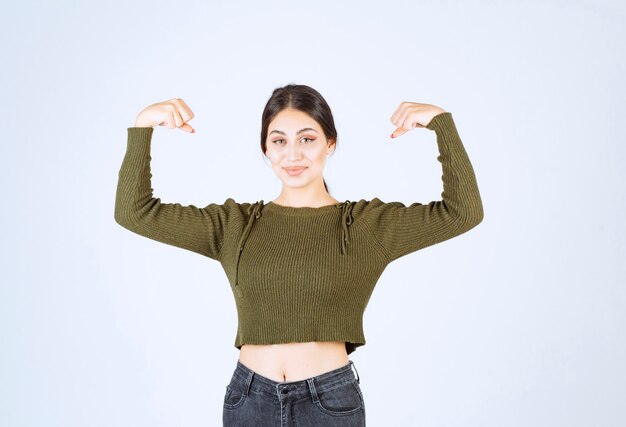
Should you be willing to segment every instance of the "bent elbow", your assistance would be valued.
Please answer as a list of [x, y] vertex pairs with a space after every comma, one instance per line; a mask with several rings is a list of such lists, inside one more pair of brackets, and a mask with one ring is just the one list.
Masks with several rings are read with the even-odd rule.
[[459, 212], [456, 216], [456, 227], [459, 234], [464, 233], [470, 230], [475, 227], [483, 221], [484, 215], [483, 207], [481, 202], [468, 206], [464, 209]]
[[467, 210], [461, 217], [461, 221], [465, 232], [477, 226], [483, 221], [484, 217], [484, 212], [483, 207], [481, 202], [477, 204], [472, 206], [472, 208]]
[[133, 217], [132, 213], [133, 212], [126, 208], [124, 204], [116, 203], [114, 210], [114, 218], [117, 224], [131, 231], [135, 231], [136, 227], [135, 226], [137, 222], [135, 218]]
[[114, 214], [114, 218], [117, 224], [124, 227], [125, 225], [125, 218], [119, 210], [115, 209]]
[[127, 229], [128, 229], [132, 228], [130, 226], [131, 222], [128, 217], [124, 215], [123, 211], [116, 209], [114, 212], [114, 218], [117, 224]]

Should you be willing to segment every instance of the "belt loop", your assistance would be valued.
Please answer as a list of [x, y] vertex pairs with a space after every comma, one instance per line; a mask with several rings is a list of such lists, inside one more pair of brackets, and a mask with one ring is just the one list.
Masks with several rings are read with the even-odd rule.
[[251, 370], [249, 370], [247, 378], [244, 384], [244, 393], [247, 397], [248, 396], [250, 388], [255, 372]]
[[307, 381], [311, 394], [312, 398], [314, 403], [317, 403], [319, 400], [314, 383], [313, 378], [308, 378]]
[[360, 385], [360, 379], [358, 373], [358, 372], [354, 363], [351, 359], [350, 362], [350, 363], [356, 378], [357, 381]]

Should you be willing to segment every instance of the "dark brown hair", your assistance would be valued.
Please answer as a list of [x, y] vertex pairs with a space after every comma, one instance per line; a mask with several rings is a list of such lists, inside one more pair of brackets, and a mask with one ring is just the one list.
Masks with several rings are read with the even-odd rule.
[[[261, 148], [264, 155], [266, 152], [266, 142], [269, 124], [281, 110], [290, 108], [304, 112], [316, 120], [322, 129], [327, 140], [332, 140], [336, 149], [337, 134], [332, 113], [330, 108], [326, 101], [318, 91], [306, 85], [290, 84], [275, 89], [266, 104], [262, 114], [261, 141]], [[324, 179], [324, 187], [328, 193], [328, 187]]]

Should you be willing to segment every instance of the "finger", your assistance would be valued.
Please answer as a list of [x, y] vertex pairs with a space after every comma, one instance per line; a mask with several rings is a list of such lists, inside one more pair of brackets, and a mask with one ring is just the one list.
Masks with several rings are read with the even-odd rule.
[[408, 131], [407, 129], [404, 129], [400, 127], [394, 130], [391, 135], [391, 138], [396, 138], [402, 135]]
[[415, 113], [413, 109], [409, 108], [407, 108], [398, 119], [398, 123], [396, 125], [397, 127], [401, 127], [407, 130], [409, 130], [413, 128], [413, 123], [416, 121], [414, 117], [415, 117]]
[[179, 129], [192, 133], [195, 133], [195, 129], [194, 129], [187, 123], [183, 123], [182, 126], [179, 127]]
[[176, 108], [172, 113], [174, 118], [175, 124], [176, 127], [180, 127], [184, 122], [184, 121], [181, 117], [181, 116], [178, 110]]
[[391, 117], [390, 120], [393, 124], [397, 126], [398, 125], [397, 123], [398, 119], [404, 111], [406, 109], [406, 105], [403, 101], [397, 108]]
[[406, 115], [409, 111], [411, 107], [412, 103], [408, 102], [401, 102], [393, 117], [392, 116], [393, 122], [396, 126], [400, 126], [402, 121], [401, 120], [402, 117]]
[[416, 125], [414, 124], [418, 123], [414, 115], [410, 115], [403, 119], [405, 120], [401, 123], [401, 127], [407, 130], [415, 129]]
[[183, 118], [184, 122], [187, 122], [193, 118], [194, 118], [194, 114], [192, 111], [184, 101], [185, 100], [179, 99], [181, 117]]
[[168, 114], [168, 119], [167, 124], [168, 122], [168, 128], [172, 128], [176, 127], [175, 124], [174, 112], [173, 111], [169, 111]]

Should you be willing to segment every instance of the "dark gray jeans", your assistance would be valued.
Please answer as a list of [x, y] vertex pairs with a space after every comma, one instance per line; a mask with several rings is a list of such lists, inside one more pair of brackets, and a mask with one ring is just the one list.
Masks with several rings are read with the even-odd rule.
[[310, 378], [298, 381], [276, 382], [253, 371], [238, 361], [235, 370], [225, 392], [223, 407], [223, 426], [228, 427], [309, 427], [317, 426], [334, 427], [365, 427], [365, 406], [358, 373], [352, 361], [341, 367]]

